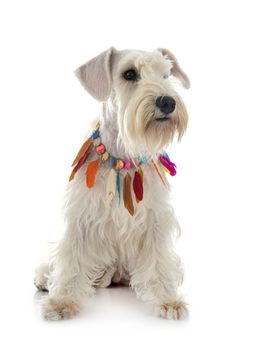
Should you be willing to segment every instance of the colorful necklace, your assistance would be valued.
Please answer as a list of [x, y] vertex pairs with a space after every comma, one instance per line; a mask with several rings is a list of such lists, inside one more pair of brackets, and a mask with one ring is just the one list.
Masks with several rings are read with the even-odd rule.
[[[116, 158], [107, 151], [105, 146], [101, 141], [100, 123], [98, 122], [92, 132], [92, 134], [84, 143], [78, 153], [72, 164], [73, 169], [68, 181], [72, 181], [78, 171], [86, 162], [92, 152], [93, 147], [98, 157], [94, 160], [90, 161], [85, 172], [86, 178], [86, 184], [88, 188], [92, 188], [94, 186], [96, 175], [102, 162], [109, 162], [111, 168], [109, 174], [106, 185], [106, 199], [108, 203], [112, 202], [117, 190], [118, 194], [118, 202], [120, 206], [121, 190], [121, 185], [120, 172], [125, 169], [126, 173], [123, 180], [123, 196], [124, 206], [132, 216], [134, 213], [134, 207], [132, 197], [132, 186], [135, 196], [137, 204], [143, 199], [143, 182], [144, 174], [142, 168], [147, 163], [147, 159], [144, 155], [136, 159], [128, 159], [124, 160]], [[159, 165], [157, 165], [153, 159], [150, 160], [155, 170], [162, 182], [166, 185], [166, 180], [161, 173], [159, 169], [160, 166], [168, 173], [172, 176], [176, 175], [176, 165], [170, 161], [168, 154], [164, 151], [158, 154]], [[132, 168], [136, 168], [133, 179], [133, 182], [128, 170]]]

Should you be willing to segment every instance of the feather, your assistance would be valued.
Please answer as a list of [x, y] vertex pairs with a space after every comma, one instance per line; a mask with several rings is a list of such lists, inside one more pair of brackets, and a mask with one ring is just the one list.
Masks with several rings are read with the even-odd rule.
[[73, 170], [75, 169], [73, 169], [69, 178], [69, 182], [73, 180], [75, 176], [76, 172]]
[[[138, 171], [139, 175], [140, 175], [142, 183], [142, 189], [143, 187], [143, 183], [144, 177], [143, 172], [141, 166], [139, 166]], [[143, 192], [144, 194], [144, 190], [143, 188]], [[137, 203], [138, 201], [136, 197]]]
[[75, 175], [77, 172], [85, 163], [90, 154], [92, 148], [92, 144], [90, 144], [84, 154], [80, 159], [77, 164], [72, 171], [71, 175], [70, 176], [69, 181], [73, 180], [75, 176]]
[[93, 129], [93, 131], [99, 130], [100, 126], [100, 122], [98, 121]]
[[106, 201], [109, 205], [111, 203], [115, 195], [116, 189], [116, 175], [117, 177], [116, 171], [112, 168], [109, 173], [109, 175], [107, 179], [106, 188]]
[[167, 179], [165, 172], [162, 170], [164, 170], [162, 165], [159, 161], [157, 164], [157, 165], [160, 172], [163, 178], [165, 186], [169, 189], [170, 187], [170, 185]]
[[134, 210], [132, 198], [131, 189], [131, 177], [128, 171], [124, 178], [123, 196], [124, 201], [124, 205], [125, 207], [129, 212], [132, 216], [134, 214]]
[[118, 204], [120, 207], [120, 173], [118, 170], [117, 175], [117, 183], [118, 197], [119, 200]]
[[164, 179], [163, 178], [156, 164], [153, 159], [151, 160], [154, 167], [157, 173], [161, 180], [164, 184], [165, 185]]
[[99, 168], [99, 159], [97, 159], [90, 162], [87, 168], [86, 175], [86, 183], [88, 188], [89, 188], [93, 187], [96, 175]]
[[142, 181], [142, 185], [143, 183], [143, 172], [141, 167], [139, 167], [138, 172], [141, 177]]
[[82, 157], [92, 142], [92, 136], [88, 138], [84, 143], [80, 149], [72, 164], [72, 166], [76, 165]]
[[136, 198], [137, 203], [143, 199], [143, 181], [141, 176], [139, 172], [137, 170], [134, 175], [133, 182], [133, 188]]
[[171, 162], [169, 158], [161, 154], [160, 153], [159, 159], [165, 171], [166, 171], [172, 176], [176, 175], [176, 166], [175, 164]]
[[163, 156], [164, 156], [170, 160], [170, 159], [166, 151], [163, 150], [162, 152]]

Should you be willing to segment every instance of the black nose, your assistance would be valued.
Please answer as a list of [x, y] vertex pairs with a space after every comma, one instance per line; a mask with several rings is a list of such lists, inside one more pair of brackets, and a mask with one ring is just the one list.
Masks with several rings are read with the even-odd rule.
[[160, 110], [162, 112], [166, 114], [172, 113], [175, 109], [176, 104], [175, 100], [171, 97], [169, 96], [159, 96], [156, 100], [156, 105]]

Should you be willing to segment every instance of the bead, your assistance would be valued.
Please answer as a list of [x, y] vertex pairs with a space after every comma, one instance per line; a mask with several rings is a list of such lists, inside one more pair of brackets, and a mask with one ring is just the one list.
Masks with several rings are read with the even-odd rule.
[[110, 161], [110, 166], [113, 167], [115, 166], [115, 158], [112, 156], [110, 156], [109, 163]]
[[96, 149], [96, 153], [99, 154], [103, 154], [105, 151], [105, 146], [102, 144], [101, 144], [97, 146]]
[[93, 143], [95, 147], [99, 146], [101, 143], [101, 138], [100, 137], [96, 137], [98, 138], [94, 139]]
[[92, 135], [93, 139], [95, 139], [99, 137], [100, 136], [100, 132], [101, 131], [97, 130], [95, 131], [94, 131]]
[[129, 169], [131, 166], [131, 160], [125, 160], [124, 163], [124, 167], [125, 169]]
[[104, 161], [108, 160], [109, 156], [109, 154], [106, 150], [102, 155], [101, 157], [103, 161]]
[[141, 156], [139, 158], [139, 165], [145, 164], [147, 161], [147, 159], [145, 155]]
[[116, 162], [115, 169], [117, 170], [119, 170], [123, 169], [124, 165], [124, 162], [123, 161], [118, 159]]

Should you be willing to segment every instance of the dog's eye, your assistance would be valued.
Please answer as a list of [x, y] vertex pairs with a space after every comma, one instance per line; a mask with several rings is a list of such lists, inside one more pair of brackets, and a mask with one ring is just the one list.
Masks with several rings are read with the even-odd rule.
[[138, 78], [137, 71], [136, 73], [135, 69], [130, 69], [126, 71], [123, 74], [123, 78], [128, 81], [136, 81]]
[[164, 74], [163, 77], [163, 79], [168, 79], [169, 75], [168, 74]]

